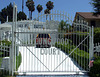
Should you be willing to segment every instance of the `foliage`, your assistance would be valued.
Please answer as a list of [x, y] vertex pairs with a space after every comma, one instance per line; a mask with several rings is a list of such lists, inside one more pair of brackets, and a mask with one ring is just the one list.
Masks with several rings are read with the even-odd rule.
[[99, 14], [100, 16], [100, 0], [92, 0], [91, 4], [93, 5], [94, 11], [94, 15], [98, 15]]
[[[9, 51], [10, 49], [9, 47], [11, 45], [11, 42], [10, 41], [6, 41], [6, 40], [0, 41], [0, 45], [8, 46], [8, 48], [6, 48], [4, 49], [4, 47], [2, 47], [2, 49], [4, 49], [4, 50], [1, 50], [1, 47], [0, 47], [0, 55], [1, 57], [6, 57], [9, 56], [9, 52], [6, 52], [6, 51]], [[5, 50], [5, 51], [4, 51]]]
[[16, 69], [17, 71], [20, 65], [22, 60], [21, 53], [19, 51], [19, 56], [16, 56]]
[[42, 5], [39, 4], [37, 7], [38, 12], [40, 13], [43, 9]]
[[59, 29], [62, 30], [66, 30], [70, 29], [71, 25], [66, 22], [68, 21], [61, 20], [60, 24], [59, 25]]
[[[47, 9], [45, 11], [44, 9], [44, 14], [50, 14], [50, 10], [53, 9], [54, 6], [53, 3], [54, 2], [48, 1], [46, 5]], [[46, 15], [46, 19], [47, 21], [47, 17]]]
[[94, 28], [94, 43], [98, 43], [99, 42], [100, 44], [100, 27], [96, 27], [98, 28]]
[[7, 7], [3, 8], [0, 12], [0, 19], [1, 23], [7, 22], [6, 21], [7, 15], [10, 22], [11, 20], [12, 22], [13, 14], [13, 5], [10, 3]]
[[[8, 17], [9, 22], [12, 22], [13, 16], [13, 5], [10, 3], [7, 7], [3, 8], [0, 12], [0, 19], [1, 23], [7, 22], [6, 21], [8, 15]], [[26, 14], [23, 12], [19, 12], [18, 15], [17, 19], [18, 18], [17, 20], [21, 20], [22, 18], [22, 20], [26, 19]]]
[[48, 1], [46, 5], [48, 7], [46, 8], [50, 10], [53, 9], [54, 6], [53, 3], [54, 2]]
[[4, 53], [0, 52], [0, 67], [1, 67], [2, 61], [3, 56], [2, 58], [1, 55]]
[[[70, 34], [65, 34], [64, 37], [65, 38], [72, 40], [72, 43], [77, 46], [78, 45], [88, 36], [87, 33], [88, 32], [77, 32], [73, 31], [75, 32], [67, 32]], [[89, 37], [80, 45], [79, 49], [81, 50], [85, 50], [87, 53], [89, 50]], [[87, 34], [82, 34], [85, 33]], [[76, 34], [73, 34], [74, 33]], [[79, 33], [79, 34], [78, 35], [78, 33]]]
[[35, 10], [35, 9], [34, 5], [35, 7], [34, 2], [33, 0], [27, 0], [26, 5], [28, 8], [30, 12], [31, 10], [31, 12]]
[[50, 10], [49, 9], [45, 9], [47, 10], [44, 10], [45, 15], [46, 14], [50, 14]]
[[93, 67], [92, 66], [89, 73], [90, 77], [100, 77], [100, 57], [96, 58], [94, 62]]
[[32, 18], [32, 13], [35, 9], [34, 5], [35, 7], [34, 2], [33, 0], [27, 0], [26, 5], [28, 8], [30, 12], [31, 10], [31, 20]]
[[3, 46], [5, 43], [6, 46], [10, 46], [11, 45], [11, 41], [2, 40], [1, 42], [0, 40], [0, 45], [2, 42]]
[[61, 42], [55, 43], [55, 45], [58, 49], [59, 48], [67, 54], [70, 54], [73, 50], [73, 49], [77, 48], [76, 49], [70, 56], [73, 60], [77, 62], [80, 66], [82, 66], [83, 69], [88, 70], [87, 67], [88, 69], [88, 63], [89, 57], [89, 53], [85, 52], [86, 51], [81, 50], [78, 48], [75, 47], [77, 46], [70, 44], [73, 42], [70, 41], [67, 45], [65, 44], [61, 44]]
[[17, 21], [18, 20], [26, 20], [26, 16], [27, 17], [25, 13], [20, 11], [17, 15], [18, 17]]
[[[19, 53], [19, 56], [16, 56], [16, 69], [17, 71], [20, 65], [22, 60], [21, 53]], [[9, 75], [9, 72], [5, 71], [0, 71], [0, 77], [13, 77]], [[2, 58], [1, 56], [0, 59], [0, 65], [1, 67]], [[15, 77], [15, 76], [14, 75], [14, 77]]]

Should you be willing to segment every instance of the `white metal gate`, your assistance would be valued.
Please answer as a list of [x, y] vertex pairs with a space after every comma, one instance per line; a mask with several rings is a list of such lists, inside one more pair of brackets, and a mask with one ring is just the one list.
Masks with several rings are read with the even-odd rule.
[[[11, 55], [12, 61], [12, 75], [14, 72], [18, 72], [20, 74], [60, 74], [83, 74], [83, 72], [88, 72], [89, 70], [89, 62], [93, 56], [93, 26], [92, 28], [88, 26], [88, 23], [84, 21], [77, 20], [74, 22], [72, 22], [72, 19], [70, 19], [69, 15], [65, 14], [67, 13], [56, 11], [52, 11], [51, 14], [45, 14], [41, 13], [36, 19], [32, 20], [17, 21], [16, 18], [17, 18], [16, 14], [13, 16], [15, 20], [13, 21], [12, 34], [12, 57]], [[18, 54], [21, 54], [21, 62], [20, 66], [18, 64], [19, 61], [16, 61], [16, 56], [17, 58]], [[16, 52], [16, 47], [19, 50], [17, 51]], [[16, 68], [16, 67], [20, 67], [17, 69]], [[18, 53], [17, 55], [15, 54]]]

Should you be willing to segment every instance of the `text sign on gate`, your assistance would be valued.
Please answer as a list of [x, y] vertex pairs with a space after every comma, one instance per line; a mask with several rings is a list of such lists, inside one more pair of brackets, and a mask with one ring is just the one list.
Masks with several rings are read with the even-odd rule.
[[96, 51], [99, 52], [100, 52], [100, 45], [98, 46], [96, 46]]

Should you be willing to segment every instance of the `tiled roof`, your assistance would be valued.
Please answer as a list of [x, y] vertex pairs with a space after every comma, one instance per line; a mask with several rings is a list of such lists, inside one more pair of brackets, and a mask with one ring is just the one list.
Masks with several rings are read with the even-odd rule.
[[100, 19], [100, 15], [96, 15], [98, 16], [93, 15], [93, 13], [89, 12], [75, 12], [80, 15], [86, 19]]

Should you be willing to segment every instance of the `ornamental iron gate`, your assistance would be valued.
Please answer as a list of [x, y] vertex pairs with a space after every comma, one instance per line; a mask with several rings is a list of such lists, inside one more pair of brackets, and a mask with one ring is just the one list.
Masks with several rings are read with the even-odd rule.
[[[59, 75], [64, 74], [82, 74], [89, 71], [89, 62], [93, 56], [93, 26], [92, 28], [88, 26], [88, 23], [84, 21], [76, 20], [73, 23], [71, 18], [70, 20], [69, 14], [68, 16], [66, 13], [57, 11], [52, 11], [51, 14], [44, 14], [41, 12], [42, 13], [37, 15], [39, 16], [33, 20], [29, 20], [19, 21], [16, 20], [17, 16], [15, 13], [17, 12], [15, 8], [14, 8], [16, 12], [14, 13], [13, 17], [12, 36], [12, 52], [11, 56], [12, 74], [12, 76], [15, 71], [15, 73], [24, 74], [35, 74], [33, 75], [40, 74], [55, 74]], [[20, 54], [21, 58], [16, 60], [16, 59]]]

